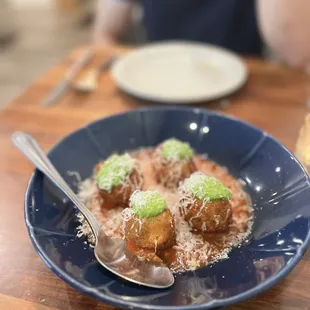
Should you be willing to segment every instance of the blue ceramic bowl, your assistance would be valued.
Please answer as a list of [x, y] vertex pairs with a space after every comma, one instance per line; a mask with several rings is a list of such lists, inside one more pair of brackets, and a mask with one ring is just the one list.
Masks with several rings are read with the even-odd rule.
[[166, 138], [175, 137], [187, 141], [201, 154], [207, 153], [210, 158], [219, 164], [227, 167], [234, 176], [244, 180], [246, 189], [251, 197], [255, 211], [254, 227], [249, 241], [231, 252], [228, 259], [192, 272], [183, 273], [176, 276], [175, 285], [169, 289], [161, 290], [141, 287], [119, 279], [96, 262], [92, 249], [85, 244], [85, 240], [76, 238], [77, 223], [74, 208], [45, 176], [36, 170], [27, 189], [25, 204], [25, 212], [26, 222], [33, 245], [47, 266], [70, 285], [80, 291], [106, 303], [124, 308], [149, 309], [209, 309], [234, 304], [254, 296], [269, 288], [290, 272], [301, 258], [309, 243], [310, 191], [309, 180], [305, 172], [293, 155], [279, 143], [262, 131], [242, 122], [203, 109], [176, 108], [166, 107], [153, 109], [143, 109], [117, 115], [97, 121], [76, 131], [65, 138], [50, 151], [49, 157], [68, 183], [76, 190], [76, 179], [67, 171], [78, 171], [83, 178], [89, 177], [95, 164], [113, 152], [121, 152], [144, 146], [155, 146]]

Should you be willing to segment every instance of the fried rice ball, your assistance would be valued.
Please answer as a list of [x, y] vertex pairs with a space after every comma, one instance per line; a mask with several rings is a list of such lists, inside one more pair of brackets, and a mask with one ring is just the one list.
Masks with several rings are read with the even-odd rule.
[[232, 213], [232, 209], [230, 199], [232, 195], [228, 188], [227, 188], [215, 178], [206, 176], [200, 173], [194, 173], [190, 178], [186, 179], [180, 188], [182, 193], [180, 203], [180, 213], [193, 229], [197, 231], [210, 233], [223, 232], [227, 230], [231, 221]]
[[153, 167], [155, 175], [156, 181], [161, 184], [167, 188], [174, 189], [178, 186], [181, 181], [188, 177], [197, 170], [196, 166], [193, 160], [193, 151], [189, 144], [176, 139], [168, 139], [158, 146], [155, 150], [152, 157]]
[[125, 238], [134, 244], [138, 247], [156, 252], [170, 247], [175, 244], [175, 229], [174, 218], [171, 212], [167, 207], [166, 201], [157, 192], [147, 191], [143, 192], [141, 191], [137, 191], [131, 196], [130, 203], [131, 208], [125, 209], [123, 212], [123, 227]]
[[143, 177], [139, 170], [139, 167], [135, 159], [128, 154], [123, 155], [114, 155], [110, 157], [98, 167], [96, 167], [96, 179], [100, 197], [103, 201], [102, 206], [105, 208], [124, 207], [128, 206], [130, 197], [135, 190], [143, 188]]

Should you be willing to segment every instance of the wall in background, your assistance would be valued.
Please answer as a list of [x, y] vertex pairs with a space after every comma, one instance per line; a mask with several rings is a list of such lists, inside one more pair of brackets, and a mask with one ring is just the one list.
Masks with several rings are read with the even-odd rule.
[[7, 0], [7, 1], [11, 6], [13, 8], [18, 8], [35, 7], [44, 7], [49, 8], [54, 6], [55, 4], [55, 0]]

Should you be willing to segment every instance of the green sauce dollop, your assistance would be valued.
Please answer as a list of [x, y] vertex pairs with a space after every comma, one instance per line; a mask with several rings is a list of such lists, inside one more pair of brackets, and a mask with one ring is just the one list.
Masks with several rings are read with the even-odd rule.
[[213, 201], [231, 199], [232, 195], [231, 191], [220, 182], [220, 181], [213, 177], [209, 177], [200, 173], [196, 172], [184, 181], [184, 185], [187, 190], [191, 192], [194, 196], [201, 200], [208, 201]]
[[123, 155], [113, 155], [108, 158], [100, 168], [96, 176], [96, 180], [99, 188], [110, 192], [112, 188], [121, 184], [125, 179], [131, 171], [135, 163], [134, 159], [127, 153]]
[[147, 218], [154, 217], [159, 215], [165, 211], [167, 207], [167, 204], [165, 200], [159, 193], [151, 191], [135, 191], [132, 195], [130, 199], [130, 204], [132, 208], [133, 213], [139, 217]]
[[193, 150], [188, 143], [172, 138], [165, 141], [162, 146], [162, 154], [165, 159], [170, 160], [187, 160], [193, 157]]

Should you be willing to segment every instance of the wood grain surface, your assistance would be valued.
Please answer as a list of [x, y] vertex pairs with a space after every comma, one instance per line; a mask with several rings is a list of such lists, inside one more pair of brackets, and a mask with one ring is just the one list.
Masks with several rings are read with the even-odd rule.
[[[45, 108], [39, 104], [42, 100], [63, 76], [65, 71], [81, 53], [82, 48], [73, 52], [33, 84], [0, 113], [0, 188], [0, 309], [7, 310], [13, 309], [34, 310], [70, 309], [79, 310], [90, 309], [103, 310], [114, 309], [79, 293], [63, 282], [47, 268], [32, 247], [24, 222], [23, 213], [23, 203], [25, 188], [34, 167], [11, 145], [11, 134], [17, 130], [28, 131], [36, 137], [46, 151], [65, 135], [90, 121], [122, 111], [132, 110], [150, 104], [130, 97], [120, 92], [113, 83], [108, 73], [101, 75], [99, 89], [91, 94], [79, 94], [72, 91], [55, 105]], [[275, 137], [292, 151], [294, 148], [299, 129], [307, 112], [306, 101], [306, 89], [310, 80], [302, 73], [275, 63], [270, 63], [257, 59], [246, 59], [249, 70], [249, 81], [239, 92], [227, 98], [230, 105], [222, 104], [218, 101], [211, 103], [204, 103], [199, 106], [218, 110], [241, 119], [261, 128]], [[266, 292], [248, 301], [228, 309], [310, 309], [310, 251], [307, 251], [300, 263], [284, 280]], [[90, 66], [94, 66], [110, 56], [127, 52], [123, 48], [97, 49], [96, 58]]]

